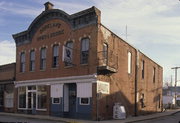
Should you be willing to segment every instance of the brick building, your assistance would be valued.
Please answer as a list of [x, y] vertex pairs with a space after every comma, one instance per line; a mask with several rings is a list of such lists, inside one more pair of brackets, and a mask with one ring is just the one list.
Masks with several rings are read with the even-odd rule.
[[36, 17], [27, 30], [13, 35], [13, 37], [16, 43], [16, 79], [15, 83], [16, 91], [16, 100], [15, 104], [16, 108], [16, 112], [22, 113], [39, 114], [45, 114], [63, 117], [81, 118], [88, 119], [107, 119], [112, 118], [113, 110], [113, 105], [118, 102], [124, 106], [128, 115], [135, 115], [161, 111], [162, 89], [162, 67], [112, 32], [103, 25], [101, 23], [101, 12], [97, 8], [93, 7], [74, 14], [70, 15], [63, 11], [58, 9], [53, 9], [53, 3], [48, 2], [43, 5], [45, 5], [45, 10], [37, 17]]
[[10, 63], [12, 64], [2, 65], [0, 67], [0, 111], [9, 112], [14, 112], [14, 89], [15, 73], [15, 63]]

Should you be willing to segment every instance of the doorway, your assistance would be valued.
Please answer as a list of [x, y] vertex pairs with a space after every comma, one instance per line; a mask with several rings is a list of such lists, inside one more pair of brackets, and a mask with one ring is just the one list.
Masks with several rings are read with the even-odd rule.
[[28, 86], [28, 98], [27, 96], [28, 100], [27, 102], [28, 104], [28, 113], [31, 114], [36, 114], [36, 87], [33, 88], [31, 85], [29, 88]]
[[68, 84], [65, 84], [64, 87], [64, 112], [68, 113], [68, 117], [75, 118], [76, 116], [76, 112], [77, 108], [76, 110], [77, 96], [77, 88], [76, 83], [72, 83]]

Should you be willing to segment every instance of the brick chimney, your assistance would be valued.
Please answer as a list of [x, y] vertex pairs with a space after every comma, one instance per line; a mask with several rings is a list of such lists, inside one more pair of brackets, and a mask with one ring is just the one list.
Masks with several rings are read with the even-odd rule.
[[47, 1], [44, 5], [45, 7], [45, 11], [53, 9], [53, 7], [54, 5], [48, 1], [48, 3]]

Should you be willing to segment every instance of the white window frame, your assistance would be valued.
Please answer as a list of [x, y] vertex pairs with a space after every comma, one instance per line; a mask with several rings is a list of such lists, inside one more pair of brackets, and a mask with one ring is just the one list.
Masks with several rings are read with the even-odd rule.
[[28, 108], [27, 107], [27, 103], [28, 99], [27, 94], [28, 93], [27, 90], [27, 86], [25, 86], [26, 90], [26, 104], [25, 108], [20, 108], [19, 105], [19, 87], [18, 90], [18, 109], [23, 110], [27, 110]]
[[132, 53], [130, 52], [128, 52], [128, 74], [131, 74], [132, 70], [131, 71], [132, 67]]
[[[37, 93], [36, 91], [36, 110], [41, 111], [47, 111], [47, 107], [43, 109], [38, 108], [38, 87], [41, 86], [45, 86], [46, 88], [46, 85], [38, 85], [40, 86], [36, 86], [37, 91], [36, 89]], [[47, 93], [47, 95], [48, 95], [48, 94]]]
[[[30, 53], [30, 63], [29, 67], [30, 65], [30, 69], [31, 73], [33, 71], [35, 71], [35, 50], [31, 50]], [[33, 58], [31, 53], [34, 53], [34, 60]], [[34, 63], [34, 69], [32, 64], [32, 63]]]
[[[52, 104], [61, 104], [61, 98], [59, 97], [52, 97]], [[57, 98], [59, 99], [59, 103], [54, 103], [54, 99]]]
[[[79, 98], [79, 104], [82, 105], [90, 105], [90, 97], [83, 97]], [[88, 100], [88, 104], [85, 104], [81, 103], [81, 99], [83, 98], [87, 98]]]

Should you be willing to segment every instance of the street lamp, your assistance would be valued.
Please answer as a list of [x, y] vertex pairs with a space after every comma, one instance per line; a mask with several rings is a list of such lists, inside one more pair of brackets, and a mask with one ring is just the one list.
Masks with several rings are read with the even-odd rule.
[[179, 69], [180, 67], [174, 67], [170, 69], [174, 69], [175, 71], [175, 83], [174, 88], [175, 86], [175, 106], [176, 108], [176, 104], [177, 92], [176, 88], [177, 84], [177, 69]]

